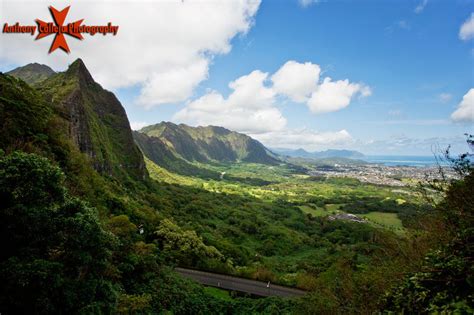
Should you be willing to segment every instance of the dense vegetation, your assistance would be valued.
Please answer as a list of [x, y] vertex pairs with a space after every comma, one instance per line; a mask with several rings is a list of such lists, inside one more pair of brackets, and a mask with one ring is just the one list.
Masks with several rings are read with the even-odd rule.
[[[146, 159], [149, 176], [140, 176], [141, 163], [131, 163], [134, 168], [111, 166], [112, 172], [104, 172], [94, 157], [86, 154], [70, 134], [71, 118], [64, 106], [70, 92], [76, 89], [88, 100], [86, 106], [93, 111], [95, 90], [102, 94], [101, 88], [93, 83], [74, 85], [73, 74], [84, 75], [77, 71], [44, 80], [35, 90], [22, 81], [6, 75], [0, 75], [0, 216], [2, 251], [0, 258], [0, 313], [113, 313], [130, 314], [171, 312], [175, 314], [250, 313], [369, 313], [384, 309], [411, 312], [424, 312], [456, 309], [468, 312], [472, 309], [472, 168], [464, 168], [464, 179], [440, 185], [449, 188], [444, 199], [432, 209], [411, 189], [394, 191], [390, 188], [364, 184], [352, 179], [315, 180], [293, 165], [273, 165], [227, 162], [216, 163], [186, 162], [204, 172], [217, 173], [220, 177], [192, 176], [175, 173]], [[287, 300], [275, 298], [255, 299], [203, 288], [174, 274], [172, 268], [176, 265], [204, 269], [295, 286], [309, 290], [308, 295], [298, 300]], [[115, 124], [106, 111], [99, 114], [80, 116], [94, 132], [90, 133], [93, 152], [102, 148], [108, 164], [120, 157], [120, 148], [107, 131]], [[328, 215], [347, 212], [364, 214], [373, 219], [373, 225], [328, 219]], [[127, 148], [127, 155], [134, 157], [134, 149]], [[177, 161], [170, 156], [169, 164]]]
[[[466, 314], [474, 312], [474, 183], [474, 168], [471, 161], [472, 156], [464, 155], [457, 159], [452, 159], [447, 155], [456, 170], [463, 179], [452, 183], [448, 186], [432, 181], [429, 188], [444, 192], [444, 197], [436, 207], [436, 212], [428, 218], [434, 223], [428, 231], [438, 241], [437, 245], [427, 253], [420, 268], [406, 276], [402, 283], [394, 287], [387, 297], [385, 308], [398, 312], [402, 311], [412, 313], [453, 313]], [[469, 136], [468, 141], [472, 145], [473, 136]]]
[[[136, 135], [140, 133], [148, 137], [137, 137], [137, 142], [141, 148], [143, 142], [147, 142], [151, 140], [162, 142], [161, 151], [168, 151], [172, 154], [187, 161], [192, 162], [196, 161], [205, 163], [214, 162], [233, 162], [242, 161], [250, 163], [258, 163], [271, 165], [275, 165], [280, 162], [274, 155], [259, 142], [246, 135], [231, 131], [222, 127], [211, 126], [203, 127], [191, 127], [184, 124], [177, 125], [170, 122], [161, 122], [161, 123], [142, 128]], [[154, 160], [152, 156], [147, 157]], [[148, 155], [146, 151], [143, 152]]]

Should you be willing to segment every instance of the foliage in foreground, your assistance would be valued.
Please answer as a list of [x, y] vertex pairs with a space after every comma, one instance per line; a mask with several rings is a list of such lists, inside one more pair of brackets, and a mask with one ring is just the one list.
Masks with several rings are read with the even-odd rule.
[[46, 313], [69, 312], [75, 310], [94, 312], [101, 310], [109, 311], [118, 294], [118, 289], [109, 276], [111, 252], [114, 245], [114, 237], [102, 229], [93, 210], [81, 201], [68, 195], [63, 185], [64, 174], [56, 167], [51, 166], [47, 159], [23, 153], [14, 153], [0, 160], [0, 238], [3, 244], [0, 259], [0, 282], [1, 284], [0, 303], [4, 312]]
[[[293, 302], [276, 299], [239, 299], [228, 301], [215, 298], [200, 286], [190, 281], [182, 279], [173, 273], [171, 269], [162, 265], [158, 250], [159, 244], [146, 243], [137, 231], [137, 227], [124, 215], [115, 216], [108, 220], [107, 229], [99, 222], [96, 210], [69, 194], [64, 186], [64, 175], [58, 167], [54, 166], [46, 159], [33, 154], [16, 152], [0, 158], [0, 237], [3, 249], [0, 258], [0, 313], [44, 314], [59, 313], [117, 313], [121, 314], [140, 313], [158, 313], [168, 310], [175, 314], [217, 314], [230, 312], [243, 314], [278, 311], [286, 313], [293, 308]], [[206, 247], [193, 232], [180, 234], [177, 226], [166, 220], [157, 232], [160, 239], [168, 246], [177, 245], [170, 241], [176, 236], [180, 245], [198, 242], [200, 246], [195, 246], [196, 254], [221, 255], [213, 248]]]
[[[125, 180], [99, 175], [90, 166], [90, 161], [71, 144], [60, 115], [36, 92], [23, 83], [6, 76], [1, 76], [2, 92], [0, 99], [0, 145], [9, 155], [0, 154], [0, 233], [3, 251], [0, 255], [0, 313], [146, 313], [200, 314], [229, 313], [244, 314], [370, 313], [384, 308], [397, 311], [422, 312], [449, 310], [470, 311], [472, 296], [472, 229], [472, 176], [455, 183], [448, 192], [445, 203], [438, 206], [438, 218], [425, 218], [440, 223], [441, 228], [401, 238], [389, 232], [354, 223], [334, 222], [304, 214], [297, 206], [304, 204], [309, 184], [296, 186], [287, 178], [272, 185], [271, 190], [247, 186], [251, 192], [263, 191], [272, 198], [260, 200], [252, 194], [233, 195], [220, 191], [213, 193], [196, 188], [162, 184], [149, 180]], [[165, 264], [168, 260], [189, 266], [228, 272], [264, 280], [277, 280], [313, 291], [301, 301], [239, 298], [228, 301], [214, 297], [198, 285], [178, 277]], [[315, 191], [311, 204], [317, 207], [337, 206], [365, 213], [375, 207], [381, 211], [392, 209], [405, 222], [417, 221], [412, 215], [417, 208], [376, 198], [352, 202], [358, 194], [345, 199], [347, 190], [336, 189], [331, 192]], [[369, 195], [383, 196], [381, 188], [340, 179], [330, 187], [353, 186]], [[436, 248], [422, 261], [434, 235], [440, 236]], [[383, 293], [395, 285], [393, 292], [382, 305]], [[397, 286], [404, 273], [412, 276]], [[26, 154], [15, 150], [39, 154]]]
[[437, 206], [436, 216], [440, 223], [437, 230], [431, 231], [433, 237], [442, 237], [441, 244], [427, 254], [421, 267], [418, 271], [408, 275], [400, 285], [395, 287], [387, 296], [385, 308], [396, 312], [417, 313], [474, 313], [474, 307], [474, 167], [469, 160], [464, 160], [469, 156], [464, 155], [454, 163], [455, 168], [463, 178], [450, 184], [446, 191], [445, 198]]

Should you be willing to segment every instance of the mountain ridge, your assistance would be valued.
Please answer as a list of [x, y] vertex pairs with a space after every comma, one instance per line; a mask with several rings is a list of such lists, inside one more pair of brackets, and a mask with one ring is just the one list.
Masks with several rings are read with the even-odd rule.
[[[147, 126], [134, 133], [135, 140], [146, 156], [148, 151], [146, 147], [150, 144], [151, 138], [154, 138], [155, 143], [160, 146], [169, 151], [169, 153], [190, 163], [197, 162], [201, 163], [224, 162], [244, 162], [275, 165], [281, 162], [275, 155], [262, 144], [256, 140], [246, 135], [217, 126], [193, 127], [183, 124], [176, 124], [169, 122], [163, 122], [153, 125]], [[148, 156], [152, 161], [154, 156]], [[140, 136], [139, 134], [147, 136]]]
[[[143, 157], [134, 142], [129, 122], [123, 107], [113, 93], [104, 89], [95, 81], [82, 60], [77, 58], [64, 72], [54, 72], [46, 78], [29, 85], [35, 88], [66, 123], [64, 131], [80, 151], [88, 156], [95, 170], [103, 174], [111, 176], [130, 176], [138, 178], [147, 176]], [[9, 71], [15, 73], [24, 73], [26, 68], [31, 76], [38, 77], [47, 66], [32, 67], [29, 65]], [[35, 74], [36, 70], [40, 71]]]
[[6, 72], [6, 74], [21, 79], [30, 85], [34, 85], [42, 82], [47, 79], [53, 75], [57, 73], [48, 66], [43, 64], [35, 63], [31, 63], [24, 66], [16, 68], [10, 71]]

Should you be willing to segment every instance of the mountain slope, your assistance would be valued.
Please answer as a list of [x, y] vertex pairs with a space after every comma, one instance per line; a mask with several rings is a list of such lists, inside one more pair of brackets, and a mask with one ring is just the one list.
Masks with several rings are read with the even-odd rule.
[[56, 73], [56, 72], [49, 67], [45, 65], [36, 63], [30, 63], [30, 64], [15, 69], [6, 73], [7, 74], [20, 79], [31, 85], [34, 85], [42, 82]]
[[203, 163], [216, 162], [244, 162], [274, 165], [280, 162], [272, 153], [259, 142], [246, 135], [242, 134], [220, 127], [211, 126], [203, 127], [192, 127], [182, 124], [178, 125], [168, 122], [160, 122], [162, 123], [142, 128], [139, 133], [135, 133], [135, 139], [143, 152], [148, 151], [145, 147], [150, 144], [144, 143], [145, 138], [138, 135], [140, 133], [148, 136], [148, 138], [159, 139], [160, 141], [158, 145], [167, 150], [173, 155], [189, 162], [199, 162]]
[[174, 173], [183, 175], [194, 176], [209, 179], [219, 179], [220, 175], [218, 172], [198, 167], [177, 155], [158, 137], [151, 137], [141, 132], [134, 131], [133, 136], [136, 142], [139, 146], [144, 156], [145, 156], [154, 163], [167, 170]]
[[95, 82], [82, 61], [79, 59], [70, 65], [67, 71], [55, 74], [37, 85], [37, 89], [67, 123], [67, 133], [79, 150], [90, 158], [94, 168], [101, 173], [112, 176], [131, 176], [135, 178], [141, 178], [147, 175], [142, 155], [134, 143], [128, 119], [124, 109], [113, 93], [105, 90]]

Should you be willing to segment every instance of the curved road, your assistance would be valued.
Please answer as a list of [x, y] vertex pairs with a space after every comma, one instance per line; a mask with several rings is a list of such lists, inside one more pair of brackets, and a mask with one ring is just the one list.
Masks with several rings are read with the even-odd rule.
[[175, 268], [175, 271], [184, 277], [192, 279], [204, 285], [216, 287], [228, 290], [238, 291], [252, 294], [260, 296], [296, 297], [306, 294], [305, 291], [273, 284], [266, 282], [264, 282], [246, 279], [225, 275], [217, 274], [189, 269], [181, 268]]

